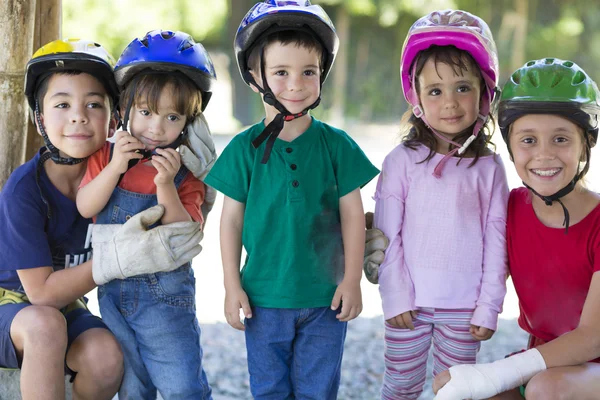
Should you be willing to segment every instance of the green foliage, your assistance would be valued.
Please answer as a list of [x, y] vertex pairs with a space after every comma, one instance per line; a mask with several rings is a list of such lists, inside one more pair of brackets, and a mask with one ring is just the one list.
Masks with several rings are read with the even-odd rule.
[[200, 1], [192, 0], [173, 0], [169, 1], [149, 0], [104, 0], [100, 2], [96, 0], [62, 0], [63, 24], [62, 31], [63, 37], [74, 37], [90, 39], [98, 42], [105, 46], [116, 59], [123, 50], [134, 38], [143, 36], [147, 32], [154, 29], [177, 30], [184, 31], [191, 34], [197, 41], [201, 41], [204, 45], [218, 43], [223, 32], [227, 14], [227, 0]]
[[[406, 109], [402, 93], [399, 75], [400, 53], [409, 27], [420, 17], [436, 9], [460, 8], [480, 16], [489, 24], [496, 40], [499, 53], [502, 83], [515, 68], [512, 55], [517, 47], [515, 33], [521, 20], [515, 10], [515, 0], [430, 0], [426, 2], [421, 0], [313, 0], [313, 3], [322, 5], [335, 23], [338, 12], [342, 9], [351, 16], [349, 37], [341, 38], [349, 43], [345, 114], [351, 119], [372, 120], [397, 120]], [[93, 39], [104, 45], [116, 58], [133, 38], [142, 36], [149, 30], [160, 28], [186, 31], [207, 46], [225, 52], [235, 64], [231, 45], [233, 28], [237, 28], [239, 21], [228, 21], [229, 15], [240, 14], [237, 6], [247, 11], [250, 2], [238, 0], [213, 0], [209, 1], [183, 0], [160, 1], [154, 0], [63, 0], [63, 36]], [[600, 2], [596, 0], [521, 0], [527, 7], [527, 20], [525, 60], [546, 57], [555, 57], [574, 60], [594, 78], [600, 80]], [[332, 103], [334, 78], [330, 77], [325, 84], [322, 105], [316, 111], [316, 115], [326, 115]], [[246, 100], [242, 106], [254, 109], [258, 118], [262, 111], [261, 103]], [[335, 75], [340, 65], [339, 60], [332, 70]]]

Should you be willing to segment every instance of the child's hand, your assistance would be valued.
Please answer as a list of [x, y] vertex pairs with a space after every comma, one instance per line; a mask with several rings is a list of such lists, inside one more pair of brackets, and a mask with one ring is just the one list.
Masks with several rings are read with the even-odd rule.
[[417, 315], [417, 310], [408, 311], [396, 316], [386, 320], [387, 323], [397, 328], [414, 330], [413, 320]]
[[144, 149], [143, 143], [125, 131], [118, 131], [116, 135], [112, 158], [109, 164], [114, 169], [115, 173], [122, 174], [126, 172], [128, 168], [128, 164], [131, 159], [139, 159], [144, 158], [142, 154], [135, 151]]
[[248, 297], [244, 290], [241, 288], [226, 290], [224, 306], [224, 313], [227, 321], [233, 328], [244, 331], [246, 326], [240, 321], [240, 315], [239, 310], [242, 309], [243, 313], [246, 318], [252, 318], [252, 313]]
[[156, 152], [157, 154], [152, 157], [152, 165], [156, 168], [158, 172], [154, 179], [154, 183], [158, 186], [173, 183], [175, 177], [181, 166], [181, 159], [179, 153], [173, 149], [158, 149], [157, 147]]
[[436, 393], [451, 380], [451, 376], [448, 370], [444, 370], [438, 374], [434, 377], [433, 385], [433, 390], [434, 394], [438, 394]]
[[331, 306], [331, 310], [337, 310], [341, 302], [342, 308], [340, 313], [335, 317], [342, 322], [347, 322], [357, 317], [362, 311], [362, 299], [360, 285], [360, 281], [352, 282], [344, 279], [337, 288], [332, 301]]
[[491, 338], [495, 332], [495, 331], [487, 328], [474, 325], [471, 324], [470, 328], [470, 332], [473, 338], [478, 341], [483, 341], [487, 340]]

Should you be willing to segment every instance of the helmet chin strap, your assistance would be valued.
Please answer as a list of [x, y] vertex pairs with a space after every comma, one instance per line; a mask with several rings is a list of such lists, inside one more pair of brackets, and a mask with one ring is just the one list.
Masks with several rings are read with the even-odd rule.
[[250, 73], [247, 74], [248, 82], [254, 85], [263, 96], [263, 101], [277, 109], [279, 112], [269, 124], [264, 129], [261, 134], [252, 141], [252, 145], [256, 150], [265, 140], [267, 141], [264, 153], [260, 163], [266, 164], [270, 156], [274, 143], [282, 130], [286, 121], [291, 121], [307, 114], [309, 110], [316, 108], [319, 104], [321, 100], [320, 94], [316, 101], [301, 112], [294, 114], [289, 112], [276, 98], [269, 86], [266, 77], [264, 65], [264, 47], [260, 55], [260, 63], [261, 77], [264, 88], [260, 87]]
[[[565, 234], [568, 234], [568, 230], [570, 222], [570, 216], [567, 208], [560, 199], [565, 196], [572, 192], [576, 188], [576, 183], [580, 180], [582, 175], [580, 171], [578, 171], [574, 178], [564, 187], [557, 192], [549, 196], [544, 196], [535, 191], [535, 190], [524, 182], [523, 183], [524, 186], [541, 199], [542, 199], [547, 206], [552, 206], [555, 201], [559, 203], [562, 208], [564, 213], [564, 217], [563, 226], [565, 226]], [[589, 144], [589, 140], [586, 133], [586, 141], [588, 142], [588, 146], [586, 148], [586, 165], [590, 157]]]
[[493, 98], [495, 91], [490, 90], [489, 86], [495, 87], [495, 82], [482, 71], [480, 71], [485, 82], [485, 92], [482, 98], [476, 122], [474, 126], [472, 135], [467, 138], [463, 144], [454, 141], [441, 134], [435, 129], [431, 125], [427, 120], [416, 93], [416, 70], [417, 62], [415, 61], [412, 68], [411, 75], [411, 84], [414, 94], [413, 104], [418, 104], [413, 107], [413, 114], [418, 118], [420, 118], [429, 129], [439, 140], [440, 140], [456, 147], [449, 151], [435, 167], [433, 174], [436, 178], [441, 178], [441, 174], [444, 167], [448, 160], [456, 154], [460, 155], [464, 154], [472, 142], [474, 141], [486, 122], [490, 113]]
[[51, 143], [44, 126], [39, 108], [39, 103], [36, 97], [34, 115], [40, 132], [43, 138], [47, 151], [42, 154], [39, 159], [36, 168], [36, 177], [35, 175], [36, 182], [41, 198], [47, 209], [47, 217], [45, 230], [47, 226], [47, 221], [52, 217], [52, 211], [50, 204], [45, 196], [40, 184], [40, 179], [44, 163], [50, 158], [54, 163], [64, 165], [75, 165], [87, 160], [88, 157], [82, 158], [62, 157], [58, 148], [57, 148]]
[[35, 104], [35, 108], [34, 112], [37, 123], [41, 134], [44, 140], [46, 147], [49, 151], [50, 155], [44, 158], [46, 159], [50, 158], [57, 164], [70, 165], [74, 165], [84, 161], [89, 157], [82, 158], [64, 157], [60, 156], [60, 151], [51, 142], [46, 132], [45, 127], [41, 119], [41, 115], [39, 109], [39, 104], [36, 98]]

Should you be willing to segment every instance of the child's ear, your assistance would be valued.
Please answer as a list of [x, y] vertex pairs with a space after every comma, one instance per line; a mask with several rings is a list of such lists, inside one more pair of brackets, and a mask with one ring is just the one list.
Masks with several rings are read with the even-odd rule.
[[[37, 133], [41, 136], [42, 135], [40, 129], [39, 124], [38, 126], [38, 121], [33, 111], [30, 111], [31, 115], [31, 117], [36, 128]], [[40, 112], [40, 119], [43, 125], [44, 118], [42, 114]]]
[[118, 117], [116, 113], [114, 113], [109, 123], [108, 134], [108, 138], [109, 138], [113, 137], [116, 131], [118, 124]]
[[261, 79], [260, 78], [253, 70], [249, 70], [249, 71], [253, 78], [256, 83], [250, 83], [249, 85], [252, 90], [256, 93], [260, 93], [256, 85], [261, 85], [262, 83]]

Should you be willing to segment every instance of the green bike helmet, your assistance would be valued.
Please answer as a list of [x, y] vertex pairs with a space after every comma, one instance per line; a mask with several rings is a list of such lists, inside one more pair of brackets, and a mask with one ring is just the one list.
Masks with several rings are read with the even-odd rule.
[[553, 58], [545, 58], [527, 62], [524, 66], [513, 73], [503, 89], [499, 105], [498, 122], [504, 140], [508, 145], [508, 133], [511, 124], [519, 118], [528, 114], [550, 114], [562, 116], [582, 127], [587, 134], [587, 138], [591, 148], [597, 143], [600, 108], [600, 93], [596, 84], [578, 65], [570, 61]]
[[510, 125], [523, 116], [530, 114], [549, 114], [561, 116], [580, 126], [584, 130], [587, 143], [586, 150], [586, 162], [584, 167], [578, 171], [570, 183], [557, 192], [549, 196], [541, 195], [523, 181], [524, 186], [550, 206], [556, 201], [562, 206], [565, 218], [563, 224], [568, 234], [569, 222], [569, 212], [561, 200], [575, 188], [576, 184], [589, 169], [590, 149], [596, 144], [598, 136], [600, 105], [600, 93], [596, 84], [578, 65], [570, 61], [553, 58], [546, 58], [528, 62], [513, 74], [503, 88], [499, 106], [498, 121], [501, 132], [510, 152], [508, 137]]

